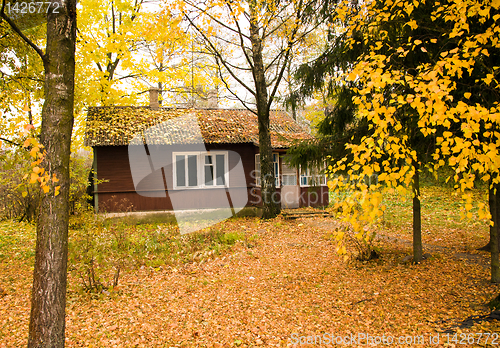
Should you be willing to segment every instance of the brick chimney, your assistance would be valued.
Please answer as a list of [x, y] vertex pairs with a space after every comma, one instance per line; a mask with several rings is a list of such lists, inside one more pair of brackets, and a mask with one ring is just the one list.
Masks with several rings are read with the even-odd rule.
[[217, 109], [218, 107], [218, 94], [216, 89], [210, 89], [207, 94], [207, 108], [213, 109]]
[[152, 108], [159, 108], [159, 95], [160, 89], [155, 87], [151, 87], [149, 90], [149, 106]]

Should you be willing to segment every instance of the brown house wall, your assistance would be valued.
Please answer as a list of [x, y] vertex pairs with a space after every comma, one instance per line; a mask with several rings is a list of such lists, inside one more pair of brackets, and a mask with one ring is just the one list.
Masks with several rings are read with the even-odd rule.
[[[173, 207], [167, 189], [155, 187], [147, 180], [140, 181], [141, 190], [146, 191], [150, 194], [156, 193], [157, 197], [146, 197], [137, 193], [134, 186], [130, 166], [127, 146], [103, 146], [94, 148], [97, 167], [97, 179], [106, 181], [98, 184], [98, 204], [100, 212], [137, 211], [149, 211], [172, 210]], [[232, 194], [238, 190], [246, 191], [248, 199], [247, 206], [261, 206], [260, 189], [254, 185], [255, 179], [252, 175], [255, 165], [255, 154], [259, 152], [257, 147], [251, 144], [207, 144], [205, 149], [210, 150], [233, 151], [239, 154], [244, 170], [247, 185], [236, 188], [235, 183], [243, 181], [232, 171], [230, 175], [230, 186]], [[176, 204], [176, 209], [182, 209], [213, 208], [214, 201], [213, 197], [218, 194], [224, 194], [225, 189], [189, 189], [185, 190], [175, 190], [172, 194], [182, 195], [180, 203]], [[328, 187], [322, 187], [301, 187], [301, 192], [300, 206], [328, 206]], [[173, 170], [171, 166], [163, 167], [163, 172], [168, 189], [173, 187]], [[171, 156], [172, 152], [179, 151], [189, 151], [189, 147], [176, 148], [171, 146], [163, 146], [167, 156]], [[230, 169], [236, 164], [237, 158], [230, 155], [228, 159]], [[275, 199], [280, 200], [281, 191], [278, 187]], [[144, 166], [145, 175], [150, 173], [150, 168]]]
[[329, 203], [329, 191], [327, 186], [317, 186], [313, 187], [300, 187], [300, 196], [299, 207], [313, 206], [311, 207], [327, 206]]
[[[94, 148], [97, 167], [97, 179], [106, 181], [97, 186], [99, 211], [113, 212], [131, 210], [135, 211], [172, 210], [172, 205], [168, 193], [165, 189], [153, 186], [147, 179], [140, 182], [141, 190], [158, 195], [157, 197], [146, 197], [137, 193], [133, 182], [130, 166], [127, 146], [106, 146]], [[250, 184], [253, 180], [251, 173], [255, 166], [255, 147], [251, 144], [234, 144], [214, 145], [206, 144], [206, 150], [222, 150], [233, 151], [239, 154], [244, 169], [245, 179], [248, 185], [238, 187], [234, 183], [242, 182], [242, 178], [237, 177], [235, 172], [230, 172], [229, 181], [232, 194], [238, 190], [244, 190], [249, 198], [250, 192]], [[217, 194], [224, 194], [225, 189], [188, 189], [186, 190], [175, 190], [173, 194], [181, 195], [180, 204], [176, 204], [176, 209], [191, 209], [213, 207], [213, 197]], [[163, 168], [164, 177], [168, 188], [173, 188], [173, 170], [171, 165]], [[189, 145], [178, 148], [171, 146], [163, 146], [167, 157], [177, 150], [190, 151]], [[228, 163], [230, 170], [237, 162], [237, 157], [229, 154]], [[143, 166], [147, 175], [151, 170], [147, 166]]]

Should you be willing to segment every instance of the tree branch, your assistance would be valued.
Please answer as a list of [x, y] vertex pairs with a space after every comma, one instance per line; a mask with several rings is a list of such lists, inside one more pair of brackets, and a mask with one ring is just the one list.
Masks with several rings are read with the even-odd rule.
[[233, 78], [253, 95], [255, 95], [255, 91], [254, 91], [245, 83], [237, 76], [227, 63], [220, 52], [211, 41], [205, 34], [204, 32], [200, 30], [196, 24], [192, 21], [190, 17], [185, 14], [185, 17], [193, 28], [200, 34], [202, 35], [206, 43], [208, 43], [210, 50], [216, 59], [220, 60], [220, 61], [224, 67]]
[[15, 142], [5, 138], [1, 137], [0, 136], [0, 140], [3, 141], [7, 142], [11, 144], [15, 145], [19, 147], [21, 147], [21, 144]]
[[2, 7], [0, 13], [0, 17], [4, 19], [17, 34], [31, 47], [36, 51], [41, 58], [44, 63], [45, 63], [46, 59], [46, 57], [43, 51], [27, 37], [22, 33], [22, 32], [15, 24], [5, 13], [5, 8], [6, 0], [2, 0]]
[[230, 12], [237, 27], [237, 31], [240, 39], [240, 46], [247, 61], [250, 67], [250, 71], [254, 69], [253, 62], [248, 55], [245, 49], [244, 38], [250, 39], [249, 38], [249, 37], [243, 34], [241, 30], [241, 28], [232, 8], [229, 3], [226, 3], [228, 8], [229, 8]]
[[222, 70], [219, 64], [219, 62], [220, 61], [216, 60], [217, 66], [218, 64], [219, 69], [216, 70], [218, 71], [221, 80], [224, 84], [226, 88], [229, 92], [232, 95], [248, 110], [253, 113], [257, 115], [257, 112], [254, 110], [248, 107], [246, 102], [242, 99], [231, 89], [226, 80], [222, 74]]

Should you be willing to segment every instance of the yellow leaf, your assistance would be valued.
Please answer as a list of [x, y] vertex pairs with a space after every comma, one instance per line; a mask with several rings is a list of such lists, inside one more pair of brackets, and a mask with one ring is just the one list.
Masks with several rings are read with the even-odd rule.
[[489, 85], [491, 82], [493, 78], [493, 74], [487, 74], [486, 78], [483, 79], [485, 83]]
[[467, 99], [469, 99], [471, 97], [471, 93], [467, 92], [468, 93], [464, 93], [464, 97]]
[[48, 193], [49, 191], [49, 187], [47, 185], [43, 185], [45, 186], [42, 186], [42, 188], [44, 192], [44, 193]]
[[30, 155], [34, 158], [38, 157], [37, 156], [37, 152], [39, 151], [39, 148], [35, 147], [30, 150]]
[[417, 28], [418, 26], [418, 25], [415, 20], [412, 20], [406, 23], [412, 30], [413, 30]]
[[39, 178], [38, 174], [34, 173], [31, 173], [30, 184], [31, 184], [35, 183], [38, 179]]
[[22, 197], [25, 197], [29, 194], [25, 191], [23, 192], [22, 193]]

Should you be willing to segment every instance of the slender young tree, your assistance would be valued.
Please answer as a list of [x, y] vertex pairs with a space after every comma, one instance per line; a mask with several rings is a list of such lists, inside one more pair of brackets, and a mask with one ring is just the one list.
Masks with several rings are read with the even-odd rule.
[[[23, 41], [37, 52], [43, 62], [45, 79], [44, 88], [44, 102], [42, 112], [42, 122], [40, 134], [40, 142], [45, 153], [41, 166], [51, 179], [53, 184], [43, 197], [37, 223], [37, 235], [29, 331], [28, 347], [65, 347], [65, 315], [67, 272], [68, 230], [69, 165], [71, 137], [73, 125], [76, 25], [76, 0], [56, 0], [51, 2], [47, 15], [47, 35], [45, 52], [27, 38], [5, 11], [7, 0], [3, 0], [0, 15], [12, 28]], [[53, 187], [56, 183], [59, 188]]]
[[[400, 8], [400, 2], [373, 2], [365, 4], [366, 9], [357, 13], [350, 10], [351, 2], [346, 2], [340, 12], [346, 22], [347, 44], [354, 48], [359, 42], [370, 44], [367, 51], [356, 60], [354, 66], [342, 75], [345, 81], [357, 84], [354, 99], [359, 117], [366, 117], [374, 133], [357, 144], [349, 144], [348, 148], [353, 155], [354, 161], [343, 160], [335, 166], [334, 172], [347, 171], [351, 179], [359, 177], [358, 170], [363, 174], [380, 172], [379, 178], [389, 189], [403, 191], [417, 181], [415, 162], [421, 163], [416, 141], [419, 137], [436, 139], [431, 154], [434, 169], [447, 165], [454, 170], [455, 188], [464, 200], [465, 215], [472, 219], [473, 200], [469, 191], [477, 179], [490, 183], [490, 189], [496, 189], [500, 181], [498, 147], [499, 71], [499, 43], [497, 37], [500, 4], [496, 1], [474, 2], [450, 0], [439, 4], [431, 1], [407, 3]], [[491, 272], [492, 282], [499, 282], [497, 230], [492, 229]], [[369, 16], [368, 29], [357, 37], [366, 14]], [[489, 218], [484, 205], [479, 203], [479, 218]], [[490, 218], [498, 214], [498, 207], [490, 206]], [[390, 162], [385, 156], [405, 161]], [[398, 30], [388, 30], [395, 21]]]
[[[270, 110], [277, 96], [287, 68], [293, 56], [293, 49], [316, 27], [309, 24], [310, 14], [318, 6], [314, 1], [296, 0], [277, 2], [262, 0], [251, 0], [238, 3], [229, 0], [200, 2], [186, 0], [184, 10], [186, 19], [205, 41], [207, 52], [212, 55], [219, 69], [220, 79], [231, 95], [249, 110], [257, 115], [259, 132], [259, 144], [261, 171], [261, 196], [263, 204], [263, 218], [272, 218], [280, 212], [279, 202], [273, 201], [272, 197], [276, 189], [275, 184], [270, 131]], [[242, 89], [251, 97], [245, 98], [242, 93]], [[240, 86], [239, 90], [234, 86]]]
[[[413, 28], [405, 24], [407, 19], [396, 16], [391, 20], [384, 20], [386, 3], [382, 1], [373, 1], [370, 6], [371, 15], [364, 17], [360, 15], [365, 9], [360, 9], [354, 4], [349, 3], [348, 10], [358, 21], [354, 24], [348, 16], [346, 23], [337, 18], [335, 8], [343, 8], [335, 2], [327, 2], [323, 15], [331, 22], [339, 25], [331, 25], [328, 37], [331, 44], [326, 46], [325, 52], [315, 60], [302, 66], [296, 77], [302, 82], [301, 88], [291, 96], [291, 104], [309, 96], [319, 89], [326, 89], [335, 106], [326, 110], [326, 118], [320, 122], [318, 130], [319, 136], [318, 140], [293, 147], [289, 152], [292, 164], [309, 165], [323, 161], [328, 158], [334, 161], [344, 158], [344, 162], [350, 163], [354, 161], [354, 156], [345, 144], [359, 145], [366, 139], [374, 136], [374, 127], [366, 116], [359, 114], [357, 106], [353, 101], [358, 89], [364, 87], [360, 81], [344, 79], [339, 83], [340, 73], [350, 73], [360, 58], [371, 53], [377, 45], [379, 56], [386, 55], [390, 57], [386, 63], [385, 69], [401, 71], [401, 73], [411, 75], [419, 64], [429, 63], [429, 56], [418, 50], [410, 51], [403, 58], [391, 55], [395, 48], [405, 45], [409, 38], [439, 37], [439, 31], [437, 27], [423, 25]], [[428, 163], [435, 141], [432, 137], [424, 137], [417, 126], [419, 115], [410, 107], [400, 109], [393, 115], [399, 127], [387, 127], [385, 135], [400, 139], [408, 150], [404, 156], [412, 170], [409, 177], [400, 176], [401, 180], [410, 180], [413, 206], [413, 261], [420, 262], [423, 256], [421, 234], [420, 186], [419, 174], [423, 164]], [[403, 84], [395, 91], [392, 85], [381, 86], [381, 98], [373, 102], [385, 108], [390, 107], [395, 92], [410, 95], [416, 92], [409, 86]], [[375, 162], [388, 163], [395, 167], [409, 167], [397, 157], [391, 158], [385, 149], [381, 149], [375, 157], [372, 151], [370, 155]], [[423, 3], [411, 13], [417, 23], [428, 21], [429, 3]], [[339, 26], [350, 24], [350, 29], [339, 32]], [[368, 93], [364, 98], [368, 101], [373, 101]], [[412, 158], [411, 153], [415, 153], [417, 158]], [[362, 187], [365, 180], [361, 180]]]

